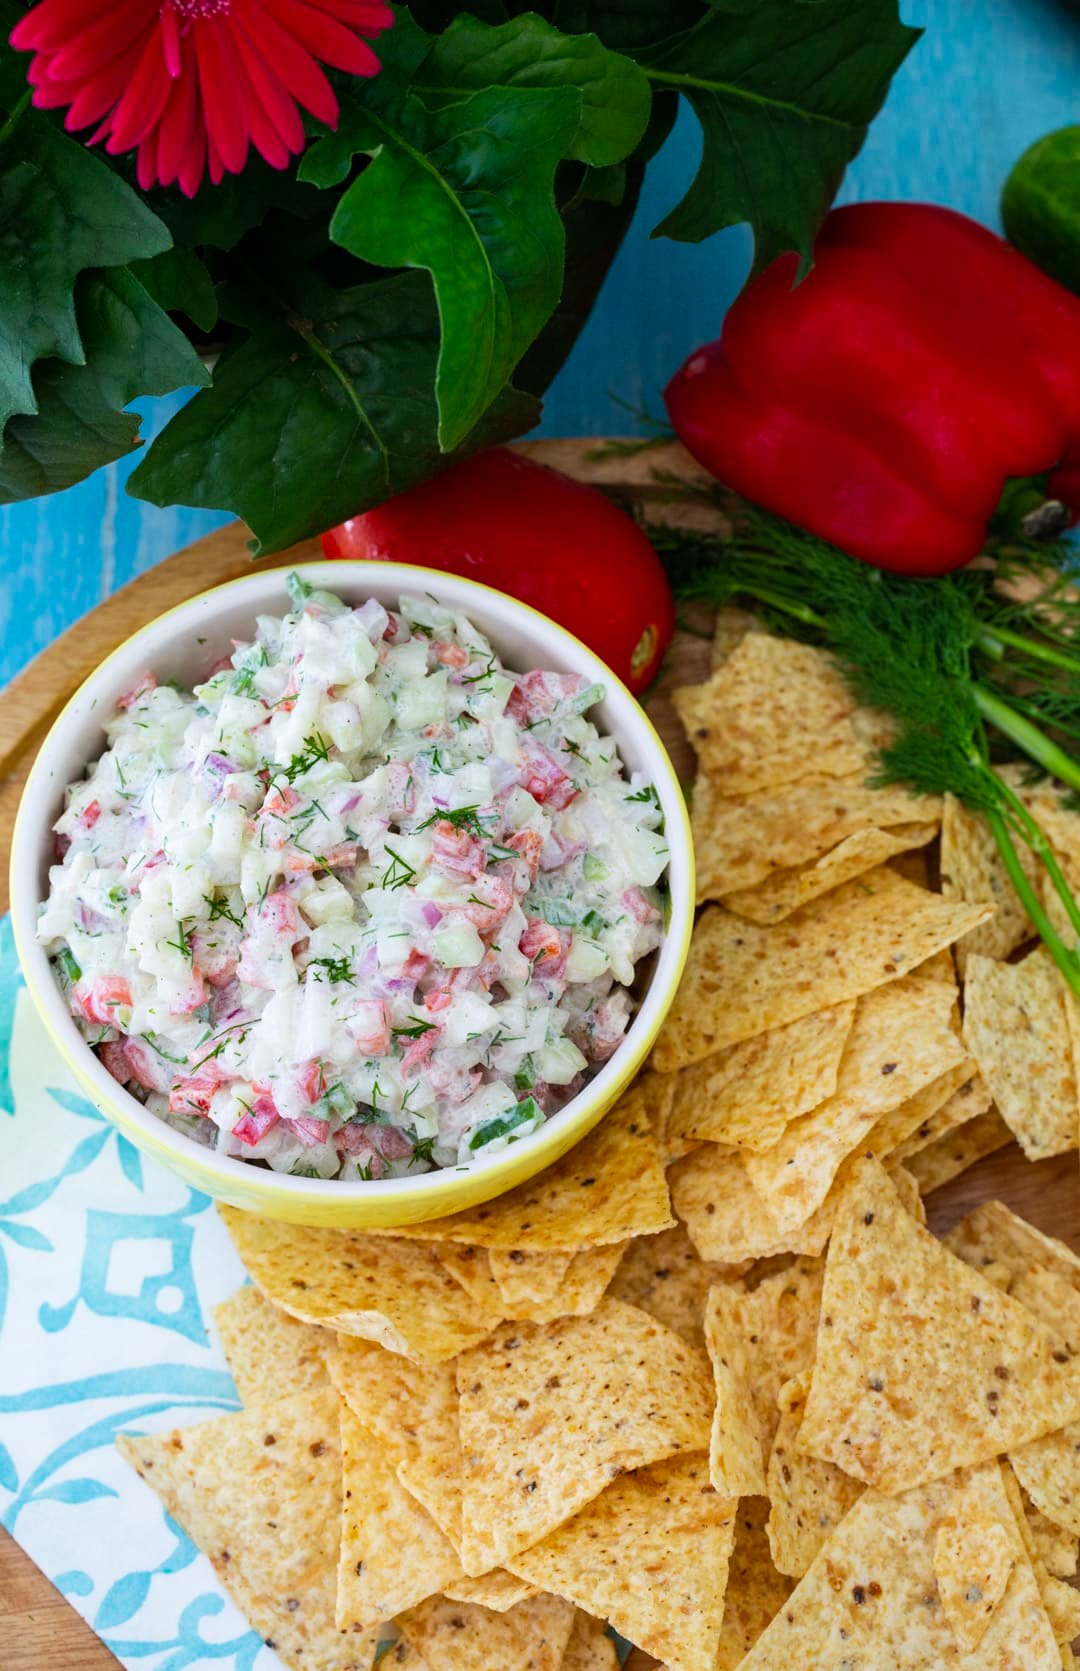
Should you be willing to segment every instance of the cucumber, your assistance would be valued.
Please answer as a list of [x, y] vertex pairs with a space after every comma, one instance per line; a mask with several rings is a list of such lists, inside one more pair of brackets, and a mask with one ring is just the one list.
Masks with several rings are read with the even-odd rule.
[[1080, 125], [1072, 125], [1044, 136], [1023, 153], [1008, 176], [1002, 195], [1001, 212], [1006, 237], [1020, 252], [1074, 293], [1080, 294]]

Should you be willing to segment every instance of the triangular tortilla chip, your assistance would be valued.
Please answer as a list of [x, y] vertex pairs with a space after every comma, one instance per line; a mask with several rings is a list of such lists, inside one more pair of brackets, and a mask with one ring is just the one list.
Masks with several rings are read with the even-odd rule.
[[1064, 981], [1046, 949], [1041, 947], [1017, 964], [1004, 964], [985, 957], [969, 957], [965, 995], [964, 1036], [1001, 1114], [1032, 1161], [1077, 1147], [1080, 1136], [1080, 1108], [1066, 1010]]
[[940, 1599], [955, 1640], [962, 1653], [972, 1653], [979, 1647], [994, 1612], [1003, 1598], [1018, 1557], [1016, 1533], [1001, 1522], [989, 1504], [956, 1520], [947, 1519], [938, 1524], [932, 1561]]
[[987, 1155], [995, 1152], [1012, 1141], [1012, 1134], [994, 1107], [933, 1140], [928, 1145], [905, 1158], [905, 1165], [915, 1179], [921, 1193], [925, 1197], [964, 1172]]
[[562, 1662], [561, 1671], [618, 1671], [618, 1656], [613, 1638], [607, 1634], [603, 1622], [578, 1609]]
[[734, 1547], [729, 1561], [727, 1590], [715, 1671], [737, 1671], [747, 1654], [778, 1612], [793, 1588], [791, 1580], [780, 1574], [773, 1565], [765, 1529], [769, 1504], [762, 1497], [742, 1500], [738, 1506]]
[[669, 1170], [673, 1204], [701, 1258], [730, 1265], [786, 1253], [821, 1253], [831, 1232], [834, 1204], [828, 1199], [822, 1209], [790, 1235], [780, 1237], [766, 1205], [751, 1184], [739, 1150], [722, 1145], [706, 1143]]
[[757, 1151], [770, 1148], [793, 1120], [819, 1106], [836, 1091], [840, 1063], [855, 1015], [854, 1000], [809, 1016], [731, 1047], [670, 1077], [674, 1086], [674, 1098], [668, 1122], [668, 1133]]
[[751, 794], [735, 796], [726, 783], [699, 771], [694, 787], [691, 817], [697, 867], [698, 903], [770, 884], [773, 877], [798, 875], [848, 839], [866, 830], [934, 822], [940, 817], [940, 801], [916, 796], [899, 786], [870, 788], [862, 771], [841, 779], [816, 777]]
[[924, 846], [934, 838], [938, 827], [936, 822], [897, 824], [889, 829], [869, 828], [855, 832], [813, 861], [789, 870], [777, 871], [756, 887], [723, 894], [723, 903], [727, 909], [747, 919], [763, 925], [779, 923], [807, 904], [903, 852]]
[[499, 1291], [505, 1317], [512, 1318], [522, 1314], [517, 1308], [530, 1306], [550, 1304], [557, 1294], [567, 1274], [573, 1255], [570, 1251], [537, 1252], [519, 1249], [493, 1249], [489, 1251], [490, 1269]]
[[424, 1601], [463, 1574], [454, 1548], [413, 1496], [405, 1490], [385, 1453], [345, 1405], [341, 1414], [342, 1482], [341, 1542], [336, 1619], [340, 1631], [365, 1631], [393, 1619], [398, 1612]]
[[887, 1174], [877, 1161], [863, 1160], [856, 1164], [839, 1205], [827, 1261], [816, 1359], [799, 1442], [801, 1447], [886, 1492], [900, 1491], [941, 1476], [953, 1468], [986, 1459], [1080, 1418], [1080, 1369], [1033, 1316], [943, 1247], [906, 1212]]
[[948, 902], [909, 883], [885, 866], [811, 903], [782, 923], [767, 928], [750, 923], [717, 906], [709, 907], [698, 919], [682, 984], [660, 1032], [654, 1051], [654, 1066], [665, 1073], [692, 1064], [742, 1040], [861, 995], [909, 973], [933, 954], [984, 919], [991, 907]]
[[705, 1318], [705, 1340], [714, 1376], [716, 1398], [711, 1431], [709, 1465], [711, 1482], [720, 1495], [727, 1498], [761, 1495], [766, 1491], [765, 1457], [766, 1421], [757, 1401], [754, 1371], [755, 1349], [744, 1323], [741, 1294], [726, 1285], [718, 1285], [709, 1292]]
[[502, 1306], [501, 1294], [492, 1272], [488, 1248], [448, 1242], [438, 1245], [437, 1251], [440, 1262], [473, 1299], [479, 1308], [486, 1310], [500, 1310]]
[[1080, 1538], [1058, 1525], [1040, 1511], [1026, 1494], [1022, 1494], [1022, 1506], [1034, 1549], [1050, 1575], [1060, 1579], [1068, 1579], [1075, 1576], [1080, 1562]]
[[514, 1559], [514, 1570], [541, 1589], [563, 1595], [596, 1617], [607, 1619], [620, 1635], [681, 1671], [712, 1671], [719, 1637], [728, 1560], [734, 1535], [735, 1503], [719, 1497], [710, 1485], [706, 1457], [697, 1454], [660, 1462], [617, 1480], [562, 1527]]
[[382, 1348], [342, 1337], [327, 1361], [330, 1376], [352, 1413], [371, 1434], [395, 1468], [401, 1481], [455, 1546], [460, 1546], [462, 1486], [455, 1365], [419, 1365]]
[[977, 1071], [964, 1081], [943, 1105], [923, 1121], [891, 1150], [890, 1163], [907, 1159], [963, 1125], [988, 1112], [992, 1105], [992, 1099], [988, 1088]]
[[378, 1632], [341, 1637], [335, 1622], [342, 1487], [338, 1394], [328, 1388], [284, 1398], [187, 1428], [151, 1435], [119, 1435], [116, 1447], [157, 1494], [167, 1511], [210, 1559], [218, 1578], [254, 1628], [295, 1671], [370, 1671]]
[[[519, 1284], [517, 1298], [503, 1297], [503, 1308], [508, 1318], [540, 1322], [550, 1322], [561, 1316], [584, 1315], [595, 1309], [619, 1265], [626, 1243], [584, 1249], [574, 1254], [533, 1254], [528, 1256], [533, 1263], [525, 1287], [531, 1287], [533, 1299], [526, 1298]], [[563, 1272], [561, 1280], [550, 1283], [546, 1296], [542, 1291], [543, 1283], [538, 1262], [549, 1259], [558, 1260]], [[489, 1256], [494, 1270], [499, 1260], [508, 1257], [499, 1250], [491, 1249]], [[501, 1284], [500, 1290], [506, 1297], [513, 1293], [513, 1284]]]
[[1034, 1572], [1041, 1600], [1056, 1640], [1060, 1644], [1072, 1641], [1080, 1632], [1080, 1592], [1071, 1585], [1052, 1577], [1039, 1555], [1033, 1535], [1026, 1518], [1022, 1493], [1013, 1471], [1006, 1462], [1000, 1465], [1000, 1478], [1012, 1511], [1015, 1525], [1023, 1543], [1030, 1564]]
[[643, 1309], [695, 1347], [704, 1348], [704, 1318], [707, 1295], [712, 1283], [734, 1279], [746, 1268], [745, 1264], [725, 1265], [701, 1260], [683, 1225], [653, 1237], [638, 1238], [630, 1244], [608, 1289], [610, 1296]]
[[489, 1573], [476, 1577], [461, 1575], [447, 1583], [443, 1592], [447, 1599], [475, 1604], [495, 1612], [506, 1612], [537, 1593], [534, 1587], [501, 1568], [495, 1568]]
[[[955, 950], [960, 973], [965, 975], [969, 956], [978, 955], [1002, 960], [1036, 933], [1011, 881], [984, 813], [966, 807], [953, 795], [946, 795], [941, 828], [940, 874], [942, 895], [951, 900], [993, 904], [994, 916], [958, 941]], [[1035, 854], [1023, 843], [1017, 844], [1017, 851], [1030, 882], [1035, 883], [1041, 867]]]
[[1013, 1277], [1028, 1275], [1035, 1268], [1055, 1274], [1080, 1292], [1080, 1256], [1060, 1240], [1042, 1232], [997, 1200], [982, 1203], [955, 1226], [944, 1239], [946, 1246], [966, 1262], [978, 1268], [993, 1262], [1007, 1265]]
[[[781, 1236], [803, 1224], [824, 1201], [842, 1160], [856, 1148], [882, 1116], [965, 1062], [964, 1048], [951, 1027], [952, 994], [946, 984], [911, 976], [866, 995], [858, 1001], [854, 1023], [841, 1060], [836, 1093], [792, 1125], [769, 1151], [744, 1155], [744, 1163], [754, 1189], [767, 1205], [769, 1216]], [[885, 1153], [893, 1146], [892, 1134], [880, 1145]]]
[[247, 1284], [214, 1309], [214, 1319], [221, 1343], [244, 1406], [329, 1385], [323, 1355], [335, 1343], [332, 1332], [300, 1322], [266, 1299], [257, 1287]]
[[535, 1251], [571, 1251], [621, 1242], [634, 1234], [652, 1234], [674, 1223], [656, 1137], [648, 1112], [653, 1076], [644, 1076], [578, 1145], [545, 1172], [488, 1202], [450, 1216], [386, 1233], [426, 1241], [452, 1241], [493, 1248]]
[[856, 703], [844, 678], [829, 654], [791, 640], [750, 632], [739, 643], [722, 666], [705, 684], [677, 689], [671, 697], [704, 770], [723, 782], [728, 794], [743, 793], [796, 780], [806, 775], [809, 766], [818, 774], [837, 777], [858, 770], [865, 762], [849, 718]]
[[[962, 1473], [888, 1499], [870, 1490], [854, 1505], [743, 1663], [739, 1671], [791, 1671], [795, 1666], [827, 1671], [866, 1667], [868, 1671], [934, 1671], [955, 1664], [979, 1671], [1057, 1671], [1059, 1658], [1052, 1630], [1010, 1514], [996, 1464], [968, 1473]], [[952, 1628], [938, 1591], [933, 1561], [938, 1532], [943, 1523], [964, 1524], [988, 1514], [1004, 1526], [1016, 1562], [1005, 1594], [991, 1615], [976, 1656], [959, 1660]]]
[[767, 1486], [770, 1508], [767, 1531], [774, 1564], [779, 1571], [799, 1579], [807, 1571], [819, 1551], [864, 1489], [863, 1485], [829, 1462], [805, 1455], [796, 1448], [809, 1382], [807, 1371], [784, 1385], [779, 1396], [780, 1415], [768, 1464]]
[[509, 1559], [542, 1539], [600, 1493], [616, 1474], [680, 1452], [707, 1448], [712, 1405], [711, 1381], [706, 1358], [644, 1313], [619, 1301], [604, 1300], [589, 1317], [561, 1319], [549, 1325], [505, 1324], [484, 1345], [463, 1355], [458, 1363], [459, 1422], [464, 1468], [463, 1565], [478, 1574]]
[[555, 1596], [538, 1595], [503, 1613], [494, 1613], [480, 1606], [436, 1597], [401, 1615], [397, 1623], [404, 1637], [421, 1656], [427, 1671], [479, 1671], [480, 1666], [496, 1671], [559, 1671], [574, 1621], [573, 1605]]
[[499, 1318], [482, 1312], [440, 1263], [435, 1251], [398, 1238], [377, 1239], [355, 1232], [299, 1226], [261, 1218], [221, 1205], [218, 1209], [252, 1278], [269, 1298], [295, 1317], [374, 1341], [421, 1362], [442, 1363], [483, 1338]]

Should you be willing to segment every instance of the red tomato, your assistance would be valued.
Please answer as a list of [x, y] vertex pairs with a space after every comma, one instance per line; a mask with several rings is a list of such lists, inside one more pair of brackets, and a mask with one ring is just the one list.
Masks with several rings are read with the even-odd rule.
[[327, 557], [409, 562], [474, 578], [510, 594], [553, 618], [593, 649], [636, 694], [654, 678], [674, 629], [674, 605], [664, 571], [649, 541], [629, 516], [598, 491], [507, 449], [495, 449], [475, 455], [321, 536]]

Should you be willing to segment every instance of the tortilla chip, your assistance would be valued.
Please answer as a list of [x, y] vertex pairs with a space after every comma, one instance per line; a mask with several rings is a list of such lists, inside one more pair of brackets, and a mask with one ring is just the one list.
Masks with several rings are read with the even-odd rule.
[[677, 1213], [684, 1222], [691, 1240], [701, 1259], [727, 1264], [760, 1259], [786, 1252], [820, 1253], [831, 1231], [833, 1206], [813, 1217], [788, 1236], [781, 1237], [767, 1207], [752, 1186], [738, 1149], [707, 1143], [676, 1164], [670, 1171], [672, 1198]]
[[955, 1226], [944, 1239], [946, 1246], [959, 1257], [978, 1268], [995, 1261], [1007, 1265], [1013, 1277], [1026, 1276], [1036, 1269], [1052, 1273], [1080, 1292], [1080, 1257], [1062, 1241], [1040, 1231], [999, 1201], [993, 1200], [982, 1203]]
[[1012, 1511], [1014, 1523], [1023, 1543], [1030, 1564], [1034, 1572], [1041, 1600], [1057, 1642], [1070, 1642], [1080, 1631], [1080, 1591], [1052, 1576], [1041, 1559], [1025, 1513], [1023, 1495], [1012, 1468], [1005, 1462], [1000, 1467], [1000, 1479]]
[[495, 1568], [489, 1573], [472, 1578], [461, 1573], [444, 1587], [443, 1593], [448, 1599], [482, 1606], [494, 1612], [506, 1612], [537, 1593], [536, 1588], [503, 1569]]
[[805, 777], [809, 761], [817, 773], [837, 777], [858, 770], [865, 762], [849, 717], [856, 703], [841, 673], [827, 653], [786, 639], [750, 632], [740, 641], [722, 666], [705, 684], [677, 689], [671, 698], [704, 769], [724, 783], [728, 794], [744, 793]]
[[673, 1224], [667, 1187], [655, 1132], [648, 1115], [653, 1076], [643, 1076], [581, 1142], [545, 1172], [486, 1203], [446, 1217], [387, 1232], [388, 1236], [440, 1242], [464, 1242], [479, 1247], [533, 1251], [573, 1251], [620, 1242], [635, 1234], [652, 1234]]
[[[823, 1203], [840, 1165], [885, 1114], [964, 1063], [964, 1049], [951, 1027], [952, 994], [945, 984], [909, 976], [860, 998], [841, 1061], [836, 1093], [790, 1126], [778, 1142], [765, 1153], [744, 1155], [744, 1163], [754, 1189], [766, 1203], [770, 1218], [782, 1236], [800, 1226]], [[893, 1145], [890, 1138], [880, 1146], [886, 1154]]]
[[1018, 1557], [1016, 1533], [1001, 1522], [989, 1505], [961, 1520], [945, 1519], [938, 1527], [934, 1547], [933, 1564], [940, 1600], [958, 1647], [967, 1655], [978, 1649], [993, 1614], [1003, 1598]]
[[[573, 1255], [570, 1251], [537, 1252], [518, 1249], [493, 1249], [488, 1254], [491, 1272], [499, 1291], [504, 1317], [511, 1318], [527, 1313], [529, 1306], [549, 1304], [557, 1295], [566, 1277]], [[516, 1307], [525, 1307], [525, 1313], [519, 1313]]]
[[335, 1351], [328, 1355], [327, 1366], [334, 1384], [354, 1415], [383, 1450], [405, 1488], [419, 1502], [456, 1549], [461, 1541], [462, 1490], [456, 1379], [454, 1365], [420, 1365], [382, 1348], [341, 1337]]
[[860, 1160], [855, 1167], [839, 1206], [827, 1261], [816, 1359], [799, 1441], [801, 1450], [826, 1459], [884, 1492], [902, 1491], [939, 1477], [950, 1469], [982, 1461], [1080, 1418], [1080, 1366], [1060, 1350], [1054, 1336], [1026, 1310], [945, 1249], [905, 1211], [885, 1170], [874, 1160]]
[[578, 1609], [575, 1617], [569, 1641], [563, 1657], [561, 1671], [618, 1671], [618, 1657], [614, 1640], [606, 1631], [603, 1623]]
[[1047, 1518], [1075, 1537], [1080, 1537], [1080, 1419], [1030, 1444], [1009, 1450], [1009, 1459], [1019, 1482], [1037, 1507]]
[[420, 1362], [439, 1363], [453, 1357], [487, 1335], [498, 1320], [497, 1313], [482, 1311], [441, 1264], [435, 1251], [400, 1238], [373, 1238], [359, 1233], [294, 1225], [260, 1218], [219, 1204], [219, 1211], [252, 1278], [268, 1298], [295, 1317], [373, 1341]]
[[444, 1243], [437, 1248], [439, 1261], [465, 1290], [481, 1310], [500, 1311], [502, 1304], [501, 1294], [492, 1272], [489, 1254], [486, 1248], [454, 1243]]
[[737, 1044], [666, 1079], [675, 1088], [668, 1129], [673, 1134], [755, 1150], [771, 1148], [792, 1121], [820, 1105], [836, 1091], [840, 1063], [855, 1015], [855, 1001], [849, 1001]]
[[789, 870], [778, 871], [754, 888], [735, 891], [722, 896], [725, 908], [758, 924], [772, 924], [784, 920], [801, 907], [907, 850], [924, 846], [935, 837], [938, 827], [934, 822], [898, 824], [890, 829], [869, 828], [851, 834], [816, 860]]
[[737, 796], [726, 782], [699, 771], [694, 790], [691, 817], [697, 867], [698, 902], [769, 884], [771, 878], [789, 875], [817, 862], [849, 838], [865, 830], [937, 822], [942, 804], [933, 798], [916, 796], [901, 787], [872, 788], [861, 771], [841, 779], [816, 776], [754, 794]]
[[990, 1466], [887, 1498], [869, 1490], [854, 1505], [741, 1666], [739, 1671], [792, 1671], [793, 1667], [813, 1667], [815, 1671], [840, 1671], [843, 1666], [886, 1671], [932, 1671], [959, 1663], [951, 1621], [939, 1600], [934, 1561], [938, 1533], [943, 1524], [970, 1524], [986, 1516], [1003, 1525], [1015, 1563], [1007, 1591], [989, 1618], [977, 1658], [963, 1663], [990, 1671], [1057, 1671], [1059, 1657], [1053, 1633], [1012, 1519], [996, 1466]]
[[[491, 1268], [513, 1273], [515, 1253], [530, 1262], [514, 1297], [513, 1275], [499, 1284], [506, 1318], [544, 1323], [565, 1315], [584, 1315], [595, 1309], [619, 1265], [626, 1243], [584, 1249], [576, 1254], [538, 1253], [522, 1256], [519, 1249], [508, 1254], [496, 1249], [490, 1250]], [[552, 1261], [549, 1278], [544, 1278], [542, 1261]], [[548, 1293], [543, 1292], [545, 1280], [548, 1284]], [[553, 1280], [562, 1269], [561, 1280]]]
[[1022, 1506], [1034, 1548], [1049, 1574], [1060, 1579], [1068, 1579], [1075, 1576], [1080, 1562], [1080, 1538], [1058, 1525], [1041, 1512], [1026, 1494], [1022, 1493]]
[[655, 1320], [623, 1302], [605, 1299], [589, 1317], [561, 1319], [549, 1325], [504, 1324], [486, 1344], [463, 1355], [458, 1364], [459, 1426], [464, 1466], [463, 1565], [477, 1574], [503, 1564], [542, 1539], [600, 1493], [617, 1474], [684, 1451], [707, 1448], [713, 1389], [706, 1359]]
[[712, 1671], [720, 1629], [728, 1560], [734, 1535], [735, 1503], [718, 1496], [709, 1484], [709, 1468], [703, 1454], [663, 1461], [617, 1480], [565, 1525], [514, 1559], [514, 1570], [541, 1589], [563, 1595], [596, 1617], [607, 1619], [620, 1635], [663, 1660], [673, 1671]]
[[574, 1610], [571, 1604], [555, 1596], [541, 1595], [522, 1602], [505, 1613], [496, 1613], [476, 1605], [435, 1597], [399, 1616], [398, 1625], [405, 1639], [419, 1654], [427, 1671], [479, 1671], [480, 1667], [501, 1671], [559, 1671], [574, 1622]]
[[934, 1142], [989, 1111], [992, 1104], [991, 1093], [977, 1070], [959, 1086], [946, 1102], [924, 1120], [891, 1151], [890, 1161], [906, 1160]]
[[905, 1157], [905, 1165], [917, 1182], [921, 1194], [925, 1197], [968, 1169], [981, 1159], [1012, 1141], [1012, 1134], [994, 1107], [986, 1112], [936, 1138], [925, 1147]]
[[734, 1545], [728, 1567], [728, 1583], [715, 1671], [737, 1671], [747, 1654], [780, 1610], [793, 1588], [791, 1580], [777, 1572], [772, 1562], [765, 1526], [769, 1505], [764, 1498], [752, 1498], [741, 1501], [738, 1507]]
[[257, 1287], [247, 1284], [214, 1309], [214, 1318], [222, 1347], [244, 1406], [329, 1385], [323, 1353], [335, 1343], [330, 1331], [300, 1322], [266, 1299]]
[[711, 671], [715, 672], [726, 662], [731, 654], [748, 632], [767, 632], [760, 617], [735, 605], [724, 605], [717, 609], [711, 651]]
[[705, 1349], [704, 1326], [705, 1305], [709, 1289], [714, 1283], [733, 1280], [747, 1268], [746, 1262], [730, 1265], [701, 1260], [682, 1225], [653, 1237], [635, 1239], [627, 1249], [608, 1290], [610, 1296], [638, 1307], [681, 1336], [688, 1344]]
[[364, 1631], [392, 1619], [399, 1612], [429, 1598], [462, 1573], [455, 1549], [412, 1495], [403, 1488], [386, 1454], [345, 1405], [341, 1414], [342, 1488], [341, 1541], [336, 1619], [339, 1631]]
[[151, 1435], [119, 1434], [117, 1449], [157, 1494], [167, 1511], [209, 1558], [220, 1581], [250, 1623], [287, 1665], [302, 1671], [370, 1671], [377, 1640], [377, 1631], [342, 1638], [335, 1624], [342, 1486], [338, 1396], [330, 1387], [283, 1398], [187, 1428]]
[[998, 963], [983, 957], [969, 957], [965, 997], [964, 1036], [1000, 1111], [1030, 1160], [1075, 1149], [1080, 1138], [1080, 1112], [1062, 979], [1048, 952], [1042, 947], [1017, 964]]
[[671, 1131], [670, 1120], [677, 1085], [676, 1076], [662, 1074], [647, 1068], [635, 1082], [635, 1088], [644, 1093], [644, 1100], [656, 1137], [662, 1166], [665, 1168], [697, 1145], [693, 1142]]
[[[996, 908], [992, 917], [956, 943], [956, 956], [961, 975], [965, 974], [969, 956], [976, 955], [1003, 960], [1036, 932], [1011, 882], [984, 814], [964, 806], [955, 796], [946, 795], [942, 820], [940, 866], [942, 895], [951, 900], [990, 903]], [[1022, 843], [1016, 845], [1027, 877], [1035, 884], [1042, 868], [1033, 852]]]
[[705, 1339], [714, 1376], [716, 1399], [711, 1432], [709, 1465], [712, 1484], [721, 1496], [731, 1498], [766, 1494], [765, 1425], [755, 1397], [753, 1345], [744, 1330], [740, 1295], [725, 1285], [719, 1285], [709, 1292], [705, 1318]]
[[[799, 1256], [787, 1267], [763, 1279], [748, 1296], [750, 1326], [758, 1350], [754, 1381], [778, 1415], [780, 1395], [785, 1384], [799, 1377], [811, 1367], [815, 1354], [825, 1267], [824, 1259]], [[770, 1442], [776, 1421], [775, 1415], [769, 1431]]]
[[[960, 1089], [978, 1076], [970, 1058], [964, 1058], [955, 1066], [892, 1110], [887, 1111], [878, 1118], [853, 1153], [855, 1158], [868, 1154], [879, 1156], [890, 1166], [901, 1164], [906, 1157], [908, 1143], [918, 1132], [934, 1126], [945, 1114]], [[847, 1176], [842, 1167], [839, 1176]]]
[[801, 1425], [810, 1375], [806, 1372], [784, 1385], [779, 1396], [780, 1416], [768, 1464], [767, 1487], [770, 1509], [767, 1531], [772, 1558], [777, 1570], [793, 1577], [802, 1577], [834, 1530], [865, 1488], [835, 1465], [799, 1452], [796, 1443]]
[[885, 866], [839, 888], [774, 927], [750, 924], [717, 906], [709, 907], [697, 921], [684, 980], [654, 1048], [654, 1066], [665, 1072], [690, 1065], [744, 1039], [859, 996], [907, 974], [937, 950], [983, 920], [990, 907], [950, 903], [911, 885]]

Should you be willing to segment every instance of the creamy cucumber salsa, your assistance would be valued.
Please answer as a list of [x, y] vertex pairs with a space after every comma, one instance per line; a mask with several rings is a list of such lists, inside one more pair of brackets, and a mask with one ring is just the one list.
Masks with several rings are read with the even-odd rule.
[[396, 612], [370, 600], [357, 609], [290, 575], [291, 614], [258, 617], [255, 634], [191, 692], [142, 676], [105, 726], [108, 748], [84, 780], [69, 786], [39, 932], [83, 1034], [113, 1076], [170, 1125], [224, 1152], [302, 1176], [367, 1180], [474, 1162], [536, 1130], [617, 1050], [632, 1014], [635, 965], [661, 942], [667, 850], [657, 792], [641, 775], [624, 776], [615, 745], [585, 717], [604, 692], [575, 674], [508, 671], [470, 620], [426, 595], [403, 597]]

